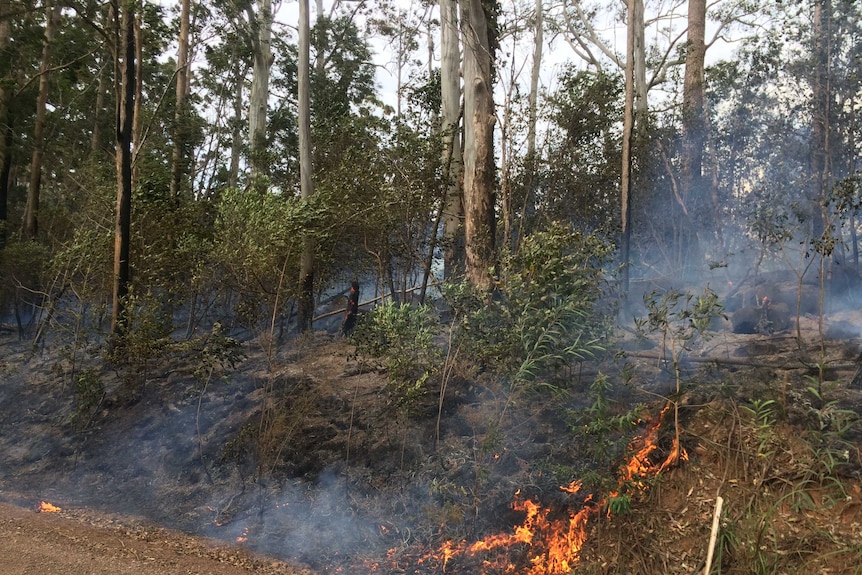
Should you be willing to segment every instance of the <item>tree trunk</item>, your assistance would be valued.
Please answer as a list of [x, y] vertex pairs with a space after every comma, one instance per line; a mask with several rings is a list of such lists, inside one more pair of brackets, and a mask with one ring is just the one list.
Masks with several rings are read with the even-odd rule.
[[117, 173], [117, 194], [115, 228], [114, 273], [112, 319], [112, 331], [115, 336], [124, 336], [127, 327], [124, 315], [126, 301], [130, 283], [130, 270], [129, 261], [132, 183], [132, 148], [136, 87], [137, 82], [135, 56], [135, 0], [126, 0], [121, 9], [120, 22], [117, 31], [117, 52], [115, 56], [115, 83], [117, 98], [116, 165]]
[[480, 290], [489, 290], [492, 285], [491, 269], [495, 259], [495, 196], [494, 192], [495, 162], [493, 148], [494, 124], [495, 123], [492, 78], [492, 52], [489, 25], [489, 14], [485, 11], [494, 9], [476, 0], [461, 0], [461, 29], [464, 46], [464, 89], [465, 95], [464, 120], [464, 183], [466, 279]]
[[[138, 11], [135, 15], [134, 28], [135, 62], [135, 73], [134, 102], [131, 141], [135, 143], [142, 143], [142, 119], [141, 108], [143, 99], [142, 94], [143, 88], [142, 84], [143, 72], [143, 45], [142, 14]], [[133, 146], [131, 159], [132, 165], [132, 173], [131, 182], [133, 190], [139, 179], [139, 164], [137, 161], [137, 157], [141, 150], [139, 146]]]
[[55, 30], [60, 16], [61, 8], [50, 3], [46, 5], [46, 23], [43, 40], [43, 44], [39, 77], [39, 89], [33, 133], [34, 146], [31, 160], [30, 175], [25, 221], [25, 236], [30, 239], [36, 239], [38, 231], [38, 215], [40, 198], [42, 165], [45, 144], [44, 139], [45, 123], [49, 86], [49, 74], [51, 51]]
[[[312, 174], [312, 153], [310, 111], [310, 21], [308, 0], [299, 0], [298, 79], [298, 125], [300, 165], [300, 175], [301, 197], [310, 198], [314, 192]], [[304, 241], [300, 265], [299, 304], [297, 314], [298, 328], [302, 333], [311, 330], [314, 316], [314, 243], [311, 237], [307, 236]]]
[[441, 30], [441, 78], [443, 155], [442, 162], [448, 190], [445, 197], [443, 214], [444, 278], [454, 277], [463, 260], [463, 254], [457, 249], [459, 236], [463, 231], [462, 225], [463, 213], [461, 188], [463, 164], [459, 126], [461, 93], [458, 9], [456, 0], [440, 0]]
[[271, 46], [272, 14], [271, 0], [258, 0], [258, 12], [256, 17], [249, 13], [250, 22], [253, 22], [253, 49], [254, 55], [253, 75], [249, 106], [249, 137], [251, 174], [254, 188], [261, 192], [265, 191], [258, 178], [266, 173], [266, 128], [270, 73], [273, 57]]
[[190, 10], [191, 0], [181, 0], [180, 27], [179, 34], [175, 81], [176, 106], [174, 116], [170, 193], [171, 198], [176, 198], [179, 194], [187, 170], [186, 137], [187, 132], [184, 127], [187, 117], [187, 97], [189, 93], [189, 45], [190, 23]]
[[544, 13], [542, 0], [535, 0], [535, 12], [534, 45], [528, 102], [529, 107], [528, 114], [528, 126], [526, 156], [526, 178], [524, 186], [524, 202], [515, 244], [516, 249], [524, 235], [524, 223], [528, 207], [533, 200], [533, 189], [537, 164], [536, 140], [538, 91], [543, 49], [543, 41]]
[[706, 136], [706, 125], [704, 101], [704, 71], [705, 49], [706, 0], [689, 0], [688, 12], [687, 45], [684, 77], [682, 115], [683, 150], [679, 181], [681, 195], [691, 217], [687, 227], [689, 232], [683, 235], [688, 254], [687, 261], [700, 261], [706, 246], [699, 244], [698, 231], [703, 229], [712, 230], [714, 226], [709, 211], [709, 204], [705, 187], [702, 168]]
[[622, 270], [621, 275], [621, 310], [624, 314], [628, 314], [628, 295], [630, 282], [631, 248], [631, 195], [632, 144], [635, 114], [634, 108], [635, 100], [635, 68], [637, 12], [637, 5], [641, 0], [628, 0], [627, 46], [625, 68], [625, 89], [624, 120], [622, 138], [621, 189], [621, 231], [620, 246]]
[[244, 79], [249, 68], [243, 63], [234, 50], [233, 55], [235, 59], [234, 78], [233, 124], [232, 125], [231, 148], [230, 160], [228, 176], [228, 186], [234, 188], [238, 187], [239, 177], [239, 171], [242, 147], [242, 124], [241, 120], [243, 111], [243, 95]]
[[[13, 134], [9, 114], [9, 101], [11, 94], [0, 82], [0, 250], [5, 247], [7, 235], [9, 175], [11, 170], [11, 146]], [[0, 0], [0, 52], [8, 46], [11, 34], [11, 26], [7, 15], [9, 8], [8, 0]]]
[[830, 176], [829, 155], [829, 66], [829, 23], [831, 16], [831, 0], [815, 0], [812, 29], [814, 70], [812, 100], [811, 185], [810, 201], [812, 208], [812, 239], [820, 238], [827, 228], [824, 202], [824, 198]]

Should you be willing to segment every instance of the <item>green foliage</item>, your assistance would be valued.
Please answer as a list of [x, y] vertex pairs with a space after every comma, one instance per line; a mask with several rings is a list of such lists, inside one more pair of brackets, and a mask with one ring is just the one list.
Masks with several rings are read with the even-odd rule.
[[425, 394], [430, 377], [438, 371], [443, 356], [433, 340], [438, 324], [429, 306], [414, 306], [389, 301], [361, 318], [351, 338], [359, 356], [379, 360], [388, 373], [389, 385], [387, 390], [392, 404], [400, 408], [411, 408]]
[[204, 345], [199, 354], [199, 359], [195, 371], [195, 376], [200, 380], [206, 382], [216, 369], [233, 369], [246, 358], [246, 356], [241, 343], [232, 337], [227, 336], [226, 331], [218, 321], [213, 327], [211, 332], [205, 340]]
[[30, 241], [13, 241], [0, 250], [0, 312], [11, 304], [18, 305], [24, 302], [39, 305], [45, 271], [47, 270], [50, 256], [46, 247], [41, 244]]
[[79, 371], [74, 380], [75, 402], [75, 408], [71, 420], [77, 429], [83, 430], [89, 427], [102, 404], [105, 397], [105, 386], [97, 370], [89, 368]]
[[691, 346], [697, 337], [706, 337], [711, 321], [717, 317], [723, 317], [723, 307], [717, 295], [711, 288], [706, 287], [699, 296], [674, 290], [661, 293], [655, 291], [644, 296], [644, 302], [648, 311], [647, 316], [635, 318], [636, 330], [643, 335], [657, 332], [661, 334], [663, 347], [669, 345], [676, 370], [681, 354], [691, 350]]
[[621, 165], [619, 131], [613, 127], [622, 121], [623, 80], [619, 75], [589, 72], [573, 65], [564, 71], [558, 81], [559, 89], [549, 97], [548, 109], [555, 136], [548, 139], [549, 153], [547, 166], [542, 172], [546, 206], [551, 218], [563, 221], [572, 221], [581, 229], [602, 229], [608, 233], [615, 233], [618, 221], [619, 183]]
[[597, 307], [604, 282], [602, 266], [610, 254], [610, 247], [595, 235], [585, 235], [571, 230], [561, 224], [552, 224], [546, 231], [538, 232], [525, 239], [518, 253], [504, 255], [501, 262], [500, 280], [490, 302], [464, 284], [446, 286], [446, 297], [459, 319], [458, 342], [474, 357], [499, 373], [509, 375], [513, 386], [528, 384], [533, 387], [545, 376], [549, 376], [565, 365], [597, 356], [605, 350], [602, 340], [609, 334], [607, 319]]
[[632, 504], [631, 495], [628, 493], [619, 493], [617, 494], [608, 496], [607, 501], [607, 512], [611, 515], [622, 515], [631, 512], [632, 508]]
[[775, 416], [775, 408], [777, 404], [775, 400], [766, 400], [754, 399], [750, 406], [744, 405], [741, 407], [742, 411], [748, 414], [754, 429], [757, 444], [756, 449], [756, 456], [761, 459], [771, 457], [775, 452], [776, 434], [775, 425], [776, 421]]
[[326, 194], [318, 194], [308, 199], [284, 196], [273, 193], [253, 193], [237, 189], [227, 189], [223, 194], [218, 206], [213, 244], [213, 267], [209, 267], [209, 281], [215, 284], [226, 284], [239, 292], [240, 296], [237, 312], [247, 320], [246, 325], [251, 327], [270, 314], [263, 306], [283, 305], [288, 298], [296, 295], [297, 283], [291, 279], [298, 277], [303, 238], [308, 237], [319, 244], [325, 242], [327, 236], [320, 224], [328, 209]]
[[127, 383], [134, 387], [142, 384], [153, 361], [162, 356], [165, 351], [174, 341], [169, 337], [173, 328], [172, 319], [163, 305], [152, 293], [139, 295], [132, 290], [126, 299], [123, 317], [119, 320], [125, 327], [123, 333], [115, 335], [108, 350], [107, 359], [116, 366], [129, 368]]

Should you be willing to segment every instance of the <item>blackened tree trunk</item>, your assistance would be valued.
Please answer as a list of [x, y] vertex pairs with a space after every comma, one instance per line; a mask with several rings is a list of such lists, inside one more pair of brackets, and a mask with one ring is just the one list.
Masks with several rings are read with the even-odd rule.
[[125, 0], [121, 8], [117, 28], [117, 51], [115, 57], [115, 86], [117, 97], [116, 165], [117, 177], [117, 195], [115, 221], [114, 279], [112, 316], [112, 331], [115, 336], [122, 336], [126, 333], [125, 306], [130, 284], [130, 237], [132, 182], [132, 148], [136, 87], [137, 81], [135, 55], [135, 0]]

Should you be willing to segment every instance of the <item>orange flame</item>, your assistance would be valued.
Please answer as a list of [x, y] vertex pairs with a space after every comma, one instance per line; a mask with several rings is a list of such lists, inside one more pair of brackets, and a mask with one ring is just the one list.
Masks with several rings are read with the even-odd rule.
[[62, 511], [61, 508], [50, 503], [45, 501], [41, 501], [37, 511], [41, 513], [56, 513]]
[[[587, 537], [587, 524], [591, 514], [598, 514], [607, 504], [609, 498], [617, 496], [619, 492], [612, 492], [599, 501], [593, 501], [592, 493], [587, 495], [580, 510], [569, 510], [564, 517], [556, 519], [549, 518], [553, 510], [528, 499], [519, 501], [520, 491], [515, 494], [513, 509], [524, 512], [525, 517], [521, 525], [515, 526], [512, 533], [492, 535], [471, 544], [445, 542], [433, 558], [441, 561], [444, 574], [453, 559], [520, 545], [528, 548], [529, 566], [521, 569], [504, 559], [505, 563], [484, 560], [484, 568], [493, 568], [495, 572], [528, 575], [561, 575], [570, 572], [580, 559], [580, 553]], [[648, 477], [657, 475], [681, 460], [688, 460], [687, 454], [675, 437], [669, 453], [661, 463], [655, 464], [648, 459], [658, 448], [658, 437], [661, 424], [672, 404], [668, 404], [642, 435], [630, 443], [630, 448], [635, 454], [621, 467], [619, 481], [621, 488], [626, 485], [645, 491], [648, 487], [642, 480]], [[559, 488], [566, 493], [578, 494], [582, 486], [580, 481], [575, 481]]]

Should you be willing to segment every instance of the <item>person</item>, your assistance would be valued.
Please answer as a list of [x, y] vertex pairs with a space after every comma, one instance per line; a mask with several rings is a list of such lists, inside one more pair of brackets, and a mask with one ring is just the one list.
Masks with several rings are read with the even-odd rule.
[[359, 283], [355, 279], [351, 284], [351, 286], [346, 308], [345, 315], [341, 328], [341, 334], [344, 336], [349, 336], [355, 327], [357, 317], [359, 308]]

